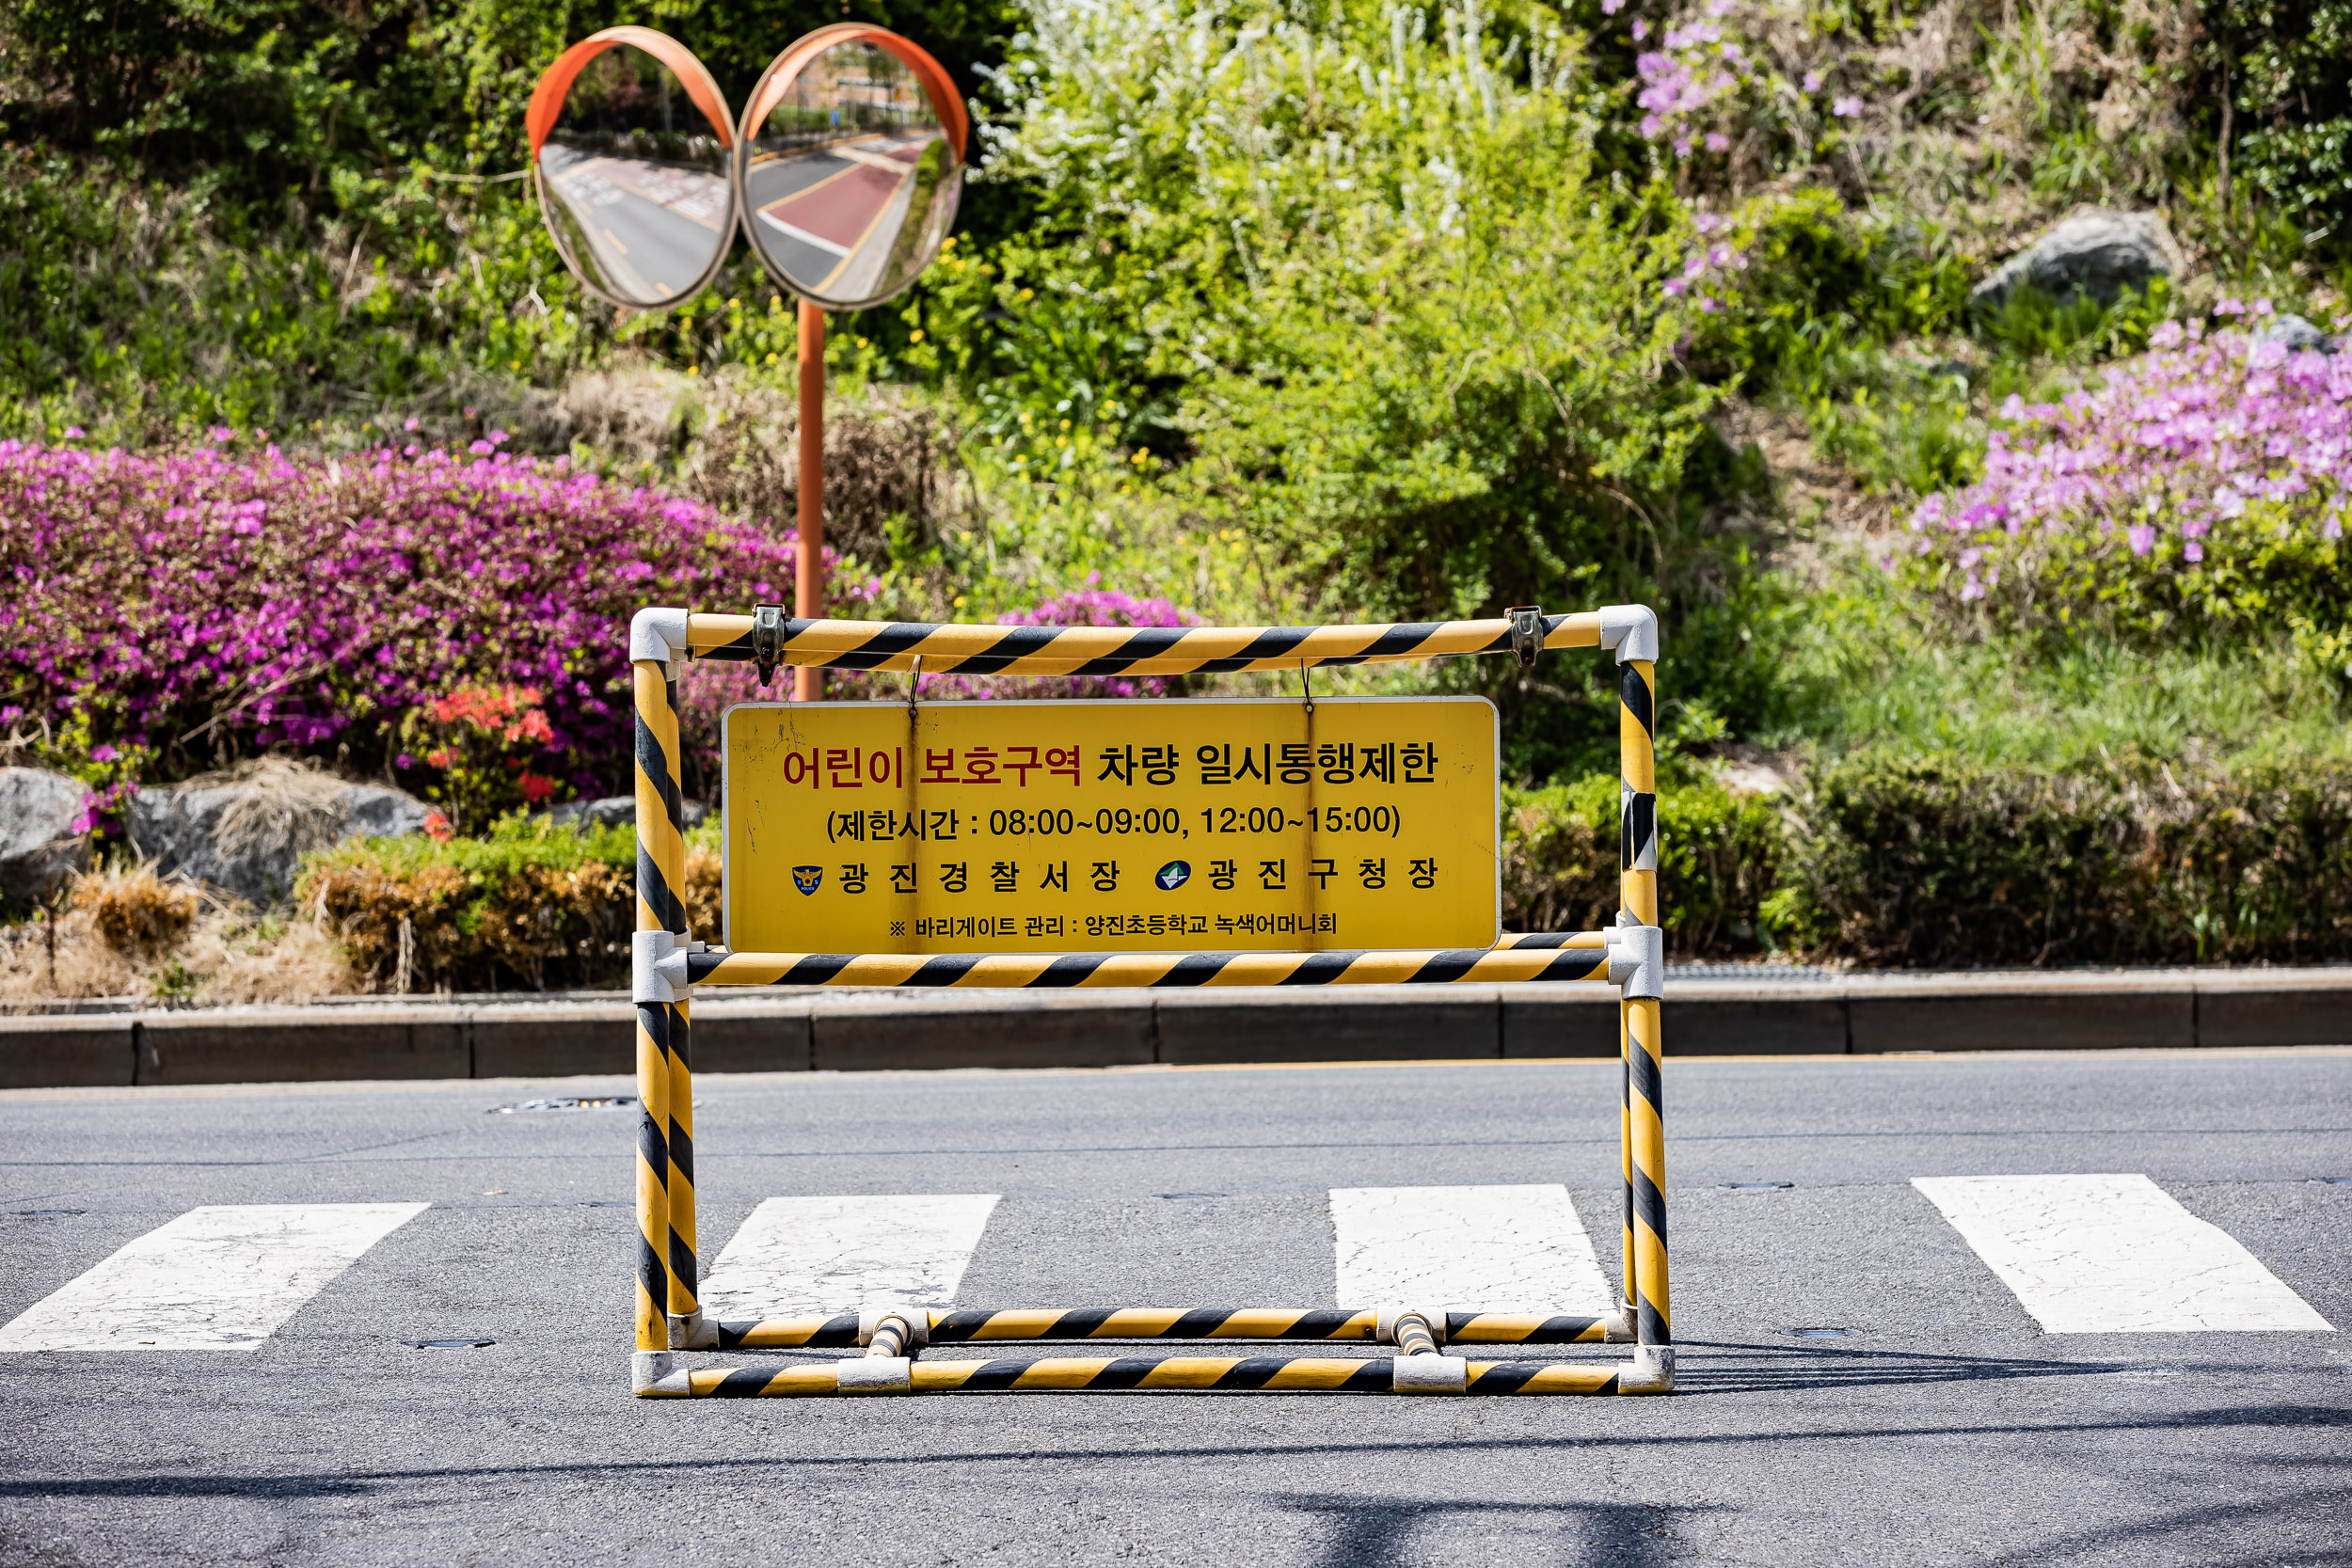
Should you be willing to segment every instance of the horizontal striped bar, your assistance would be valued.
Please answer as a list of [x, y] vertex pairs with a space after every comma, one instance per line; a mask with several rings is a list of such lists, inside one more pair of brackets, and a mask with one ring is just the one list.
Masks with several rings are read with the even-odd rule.
[[1497, 950], [1512, 949], [1525, 951], [1550, 949], [1606, 950], [1607, 934], [1599, 931], [1574, 932], [1502, 933], [1494, 945]]
[[[915, 1361], [910, 1366], [911, 1392], [1190, 1390], [1204, 1391], [1374, 1393], [1394, 1391], [1391, 1358], [1176, 1356], [1172, 1357], [1057, 1357], [976, 1361]], [[699, 1369], [682, 1374], [681, 1386], [656, 1391], [673, 1397], [821, 1397], [840, 1394], [836, 1363], [811, 1365]], [[1470, 1361], [1465, 1366], [1466, 1392], [1472, 1394], [1613, 1394], [1617, 1392], [1617, 1364]]]
[[1607, 981], [1608, 958], [1598, 946], [1532, 948], [1372, 951], [943, 955], [698, 953], [688, 956], [689, 980], [702, 984], [993, 989], [1244, 987], [1329, 985]]
[[1511, 1343], [1533, 1344], [1597, 1343], [1606, 1341], [1607, 1319], [1579, 1314], [1451, 1313], [1446, 1316], [1448, 1343]]
[[860, 1315], [853, 1312], [828, 1317], [813, 1316], [720, 1322], [717, 1325], [719, 1350], [854, 1348], [859, 1344]]
[[[1203, 627], [1154, 628], [890, 623], [790, 618], [782, 623], [780, 662], [795, 666], [906, 672], [919, 657], [926, 673], [1050, 675], [1121, 675], [1206, 673], [1292, 669], [1508, 652], [1512, 643], [1508, 619], [1295, 627]], [[687, 641], [690, 657], [736, 661], [753, 660], [753, 616], [694, 613], [689, 616]], [[1597, 647], [1601, 631], [1598, 613], [1545, 616], [1545, 648]]]
[[[1297, 1308], [1102, 1308], [934, 1311], [928, 1314], [930, 1344], [1100, 1338], [1182, 1340], [1201, 1339], [1336, 1340], [1372, 1341], [1375, 1336], [1375, 1312]], [[721, 1323], [720, 1348], [811, 1348], [856, 1345], [858, 1318], [849, 1314], [830, 1318], [804, 1317]]]
[[[1371, 1309], [1094, 1307], [928, 1312], [930, 1344], [1101, 1338], [1145, 1340], [1249, 1339], [1371, 1342], [1376, 1338], [1376, 1313]], [[1581, 1343], [1604, 1341], [1606, 1320], [1586, 1315], [1448, 1312], [1446, 1329], [1449, 1343]], [[857, 1313], [721, 1323], [719, 1349], [850, 1348], [859, 1344]]]

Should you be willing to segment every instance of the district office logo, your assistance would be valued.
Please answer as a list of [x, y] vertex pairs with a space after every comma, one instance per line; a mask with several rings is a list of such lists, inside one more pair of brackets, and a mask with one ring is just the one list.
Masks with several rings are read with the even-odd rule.
[[1186, 883], [1191, 874], [1191, 869], [1187, 862], [1177, 860], [1163, 865], [1154, 875], [1154, 882], [1162, 891], [1172, 891]]
[[791, 868], [793, 880], [799, 891], [805, 895], [813, 895], [818, 890], [823, 875], [822, 868], [817, 865], [798, 865]]

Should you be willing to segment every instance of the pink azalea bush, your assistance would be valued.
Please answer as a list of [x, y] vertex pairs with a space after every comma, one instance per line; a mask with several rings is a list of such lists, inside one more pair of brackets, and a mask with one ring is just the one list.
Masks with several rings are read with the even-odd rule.
[[1730, 154], [1737, 143], [1756, 135], [1772, 147], [1803, 145], [1822, 126], [1861, 117], [1862, 99], [1834, 90], [1820, 71], [1806, 71], [1793, 82], [1774, 61], [1819, 52], [1822, 43], [1813, 17], [1795, 24], [1785, 9], [1732, 0], [1704, 0], [1679, 9], [1677, 19], [1657, 33], [1644, 18], [1629, 20], [1629, 39], [1642, 48], [1636, 56], [1640, 135], [1666, 147], [1680, 160]]
[[119, 809], [125, 784], [187, 775], [232, 755], [274, 747], [326, 755], [373, 771], [396, 759], [401, 718], [469, 688], [532, 689], [546, 723], [526, 739], [535, 766], [580, 790], [626, 788], [630, 719], [625, 626], [638, 607], [663, 604], [743, 606], [789, 594], [795, 543], [701, 504], [501, 451], [501, 434], [460, 453], [406, 445], [331, 459], [292, 458], [263, 440], [241, 450], [218, 430], [212, 445], [145, 454], [0, 441], [0, 731], [42, 744], [101, 788], [93, 826]]
[[[2128, 630], [2275, 628], [2334, 669], [2352, 658], [2352, 592], [2343, 543], [2345, 508], [2352, 503], [2352, 351], [2323, 355], [2232, 327], [2167, 322], [2154, 331], [2151, 353], [2109, 367], [2101, 385], [2044, 404], [2010, 398], [1989, 440], [1980, 482], [1923, 499], [1909, 517], [1909, 541], [1882, 556], [1883, 566], [1910, 573], [1937, 594], [2029, 621], [2110, 618]], [[2249, 309], [2228, 299], [2216, 311], [2226, 320]], [[2250, 307], [2257, 319], [2272, 312], [2267, 300]]]

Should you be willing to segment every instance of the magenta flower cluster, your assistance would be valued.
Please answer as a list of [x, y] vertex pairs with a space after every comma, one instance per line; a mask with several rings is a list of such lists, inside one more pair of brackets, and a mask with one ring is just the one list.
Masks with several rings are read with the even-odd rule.
[[1700, 242], [1685, 257], [1678, 272], [1662, 285], [1663, 293], [1673, 298], [1690, 297], [1703, 313], [1712, 313], [1724, 308], [1723, 296], [1731, 293], [1737, 285], [1737, 274], [1747, 270], [1748, 255], [1731, 237], [1732, 219], [1701, 210], [1692, 219]]
[[[1962, 600], [1979, 599], [1999, 583], [2003, 565], [2056, 538], [2143, 560], [2151, 570], [2196, 569], [2216, 529], [2249, 517], [2283, 537], [2306, 530], [2323, 541], [2339, 539], [2352, 488], [2352, 352], [2290, 351], [2282, 341], [2238, 330], [2167, 322], [2151, 336], [2152, 352], [2109, 368], [2102, 387], [2033, 405], [2012, 396], [2000, 411], [2009, 427], [1990, 434], [1982, 480], [1956, 492], [1930, 496], [1912, 512], [1910, 554], [1947, 554], [1960, 574]], [[2248, 308], [2226, 299], [2217, 314], [2236, 315]], [[2270, 315], [2269, 301], [2257, 301], [2251, 314]]]
[[[1709, 151], [1727, 151], [1730, 139], [1719, 130], [1701, 134], [1694, 122], [1703, 111], [1743, 83], [1752, 71], [1751, 58], [1740, 42], [1725, 37], [1723, 26], [1712, 21], [1698, 21], [1685, 26], [1668, 28], [1660, 40], [1661, 47], [1639, 53], [1635, 65], [1642, 86], [1635, 103], [1645, 112], [1639, 129], [1645, 139], [1670, 139], [1677, 156], [1688, 156], [1701, 138]], [[1719, 17], [1730, 11], [1730, 0], [1710, 0], [1709, 13]], [[1646, 38], [1647, 24], [1636, 20], [1632, 33], [1637, 41]]]
[[[1669, 143], [1677, 158], [1688, 158], [1700, 149], [1721, 155], [1732, 147], [1726, 101], [1742, 92], [1760, 104], [1789, 98], [1789, 84], [1772, 69], [1768, 51], [1741, 40], [1735, 0], [1705, 0], [1702, 17], [1665, 29], [1653, 47], [1637, 54], [1639, 132], [1645, 139]], [[1864, 106], [1857, 96], [1833, 93], [1828, 114], [1834, 119], [1858, 119]], [[1807, 71], [1803, 77], [1801, 97], [1813, 101], [1825, 86], [1821, 72]], [[1630, 36], [1637, 44], [1649, 40], [1649, 24], [1638, 19], [1630, 24]], [[1613, 13], [1619, 8], [1604, 0], [1603, 11]]]
[[501, 432], [460, 454], [411, 445], [327, 459], [292, 458], [264, 442], [232, 448], [233, 432], [214, 431], [215, 445], [151, 454], [0, 443], [0, 727], [81, 748], [96, 772], [183, 776], [231, 752], [275, 747], [331, 754], [348, 746], [353, 766], [380, 766], [403, 714], [461, 687], [525, 687], [538, 689], [551, 734], [537, 762], [583, 789], [625, 786], [630, 730], [626, 626], [636, 608], [667, 603], [738, 609], [789, 593], [796, 544], [701, 504], [505, 451]]

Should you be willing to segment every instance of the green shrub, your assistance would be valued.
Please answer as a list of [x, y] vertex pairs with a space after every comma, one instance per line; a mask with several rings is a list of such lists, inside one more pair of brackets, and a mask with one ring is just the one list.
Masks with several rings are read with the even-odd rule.
[[[487, 990], [516, 983], [534, 990], [626, 984], [635, 917], [635, 836], [629, 827], [580, 828], [510, 816], [481, 837], [438, 840], [420, 835], [354, 841], [308, 858], [295, 893], [299, 909], [324, 912], [365, 989], [393, 990]], [[705, 831], [690, 840], [686, 894], [693, 927], [716, 939], [718, 858]]]
[[[1767, 942], [1760, 917], [1782, 855], [1779, 816], [1772, 802], [1707, 782], [1661, 789], [1659, 801], [1661, 920], [1672, 953], [1688, 958], [1752, 952]], [[1613, 775], [1592, 775], [1574, 784], [1530, 790], [1506, 788], [1504, 820], [1504, 924], [1516, 930], [1594, 930], [1613, 924], [1619, 905], [1619, 782]]]
[[2085, 767], [2059, 773], [1989, 768], [1946, 759], [1888, 759], [1862, 756], [1818, 770], [1793, 814], [1783, 889], [1774, 901], [1795, 942], [1824, 956], [1923, 967], [2174, 962], [2310, 962], [2352, 958], [2352, 766], [2334, 761], [2181, 778], [2160, 766], [2144, 773]]

